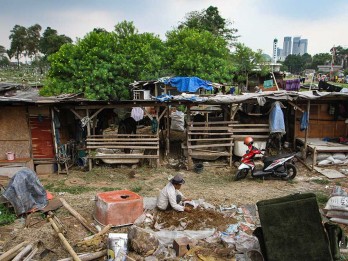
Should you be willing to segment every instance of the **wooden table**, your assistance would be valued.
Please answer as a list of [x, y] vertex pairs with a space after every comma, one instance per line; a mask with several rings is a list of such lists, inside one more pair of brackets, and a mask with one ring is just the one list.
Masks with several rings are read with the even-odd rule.
[[[307, 150], [311, 152], [313, 156], [312, 171], [317, 163], [317, 154], [325, 152], [330, 153], [348, 153], [348, 145], [332, 142], [324, 141], [320, 138], [311, 138], [307, 139]], [[296, 138], [296, 140], [303, 144], [304, 144], [304, 138]]]

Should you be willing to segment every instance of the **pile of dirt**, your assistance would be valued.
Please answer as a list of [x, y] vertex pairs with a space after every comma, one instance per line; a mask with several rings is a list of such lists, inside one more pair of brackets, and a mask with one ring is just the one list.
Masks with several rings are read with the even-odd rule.
[[169, 211], [157, 211], [154, 216], [154, 221], [151, 228], [155, 229], [156, 223], [161, 225], [162, 229], [166, 229], [173, 230], [179, 227], [183, 227], [183, 222], [185, 230], [200, 230], [210, 228], [215, 228], [219, 231], [225, 231], [230, 224], [238, 223], [238, 221], [232, 217], [226, 216], [222, 213], [218, 212], [214, 210], [199, 208], [195, 208], [189, 213], [185, 212]]

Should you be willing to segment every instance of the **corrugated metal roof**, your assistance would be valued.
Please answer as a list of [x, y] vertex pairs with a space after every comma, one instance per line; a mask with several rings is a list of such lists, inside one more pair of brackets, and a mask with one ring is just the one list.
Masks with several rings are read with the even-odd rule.
[[[240, 95], [213, 95], [201, 97], [196, 103], [208, 103], [212, 104], [227, 103], [240, 103], [248, 101], [256, 101], [263, 98], [274, 100], [284, 100], [282, 101], [291, 100], [307, 100], [348, 99], [348, 93], [340, 92], [328, 92], [310, 91], [298, 92], [281, 90], [283, 91], [273, 91], [258, 93], [247, 93]], [[83, 98], [81, 94], [64, 94], [57, 96], [45, 97], [39, 95], [39, 90], [35, 88], [24, 89], [22, 88], [7, 96], [0, 96], [0, 103], [37, 103], [44, 104], [67, 103], [67, 102], [78, 103], [82, 102], [91, 104], [116, 103], [132, 103], [145, 102], [138, 100], [108, 101], [90, 100]], [[173, 102], [183, 101], [188, 103], [192, 102], [180, 96], [174, 96]], [[18, 85], [9, 85], [1, 85], [0, 90], [6, 90], [6, 88], [18, 88]], [[154, 100], [144, 100], [147, 102], [159, 102]]]

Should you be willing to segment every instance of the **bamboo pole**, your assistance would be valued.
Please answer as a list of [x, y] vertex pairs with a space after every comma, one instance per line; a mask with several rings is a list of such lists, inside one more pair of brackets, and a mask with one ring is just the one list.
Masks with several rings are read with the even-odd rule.
[[104, 227], [101, 231], [94, 235], [84, 238], [83, 241], [91, 240], [92, 239], [96, 237], [104, 234], [108, 232], [112, 227], [111, 223], [110, 225], [109, 223], [108, 225]]
[[[77, 257], [79, 257], [81, 261], [87, 261], [94, 260], [96, 259], [107, 255], [107, 250], [103, 250], [93, 253], [88, 253], [82, 254]], [[57, 261], [71, 261], [74, 259], [70, 258], [64, 258]]]
[[76, 253], [71, 246], [64, 236], [59, 230], [57, 226], [53, 220], [49, 215], [48, 217], [47, 217], [52, 226], [58, 235], [58, 236], [63, 244], [63, 245], [73, 258], [74, 261], [81, 261], [81, 260], [77, 255]]
[[30, 244], [28, 245], [15, 256], [16, 257], [11, 260], [13, 261], [19, 261], [21, 260], [32, 250], [33, 246], [34, 245]]
[[23, 258], [23, 261], [28, 261], [32, 260], [32, 259], [37, 252], [38, 251], [38, 247], [36, 245], [24, 260]]
[[17, 245], [4, 253], [0, 256], [0, 261], [5, 261], [9, 260], [14, 257], [17, 252], [29, 242], [26, 241], [24, 242], [23, 242]]
[[92, 233], [95, 234], [97, 232], [95, 228], [94, 230], [88, 223], [87, 220], [83, 217], [75, 210], [62, 198], [60, 198], [60, 200], [65, 208], [76, 218], [80, 221], [82, 225]]

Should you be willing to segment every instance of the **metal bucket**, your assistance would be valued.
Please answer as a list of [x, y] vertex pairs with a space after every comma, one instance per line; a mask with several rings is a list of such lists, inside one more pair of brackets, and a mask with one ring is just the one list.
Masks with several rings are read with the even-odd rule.
[[203, 163], [196, 163], [194, 167], [194, 171], [198, 174], [202, 172], [204, 168], [204, 167]]

